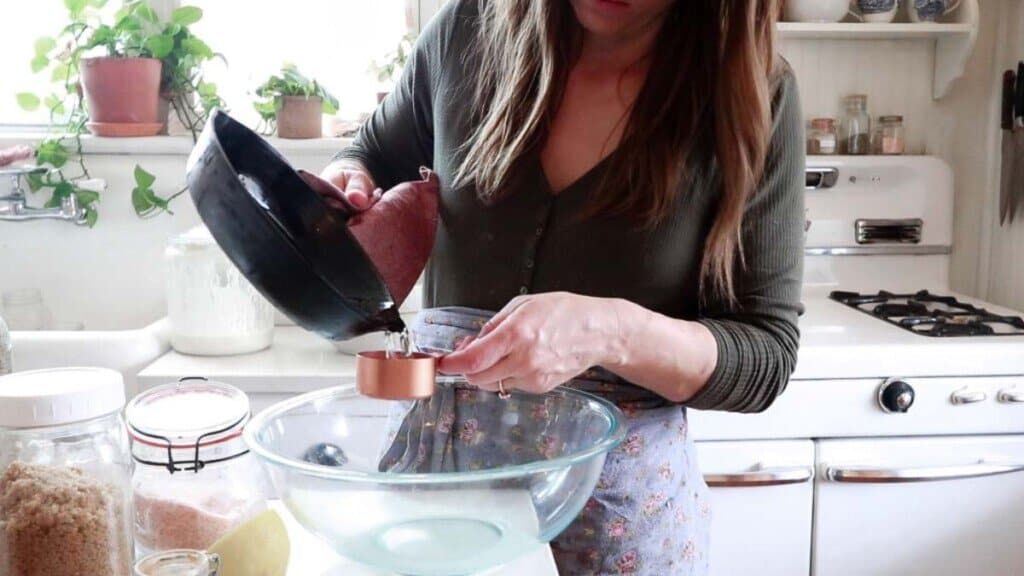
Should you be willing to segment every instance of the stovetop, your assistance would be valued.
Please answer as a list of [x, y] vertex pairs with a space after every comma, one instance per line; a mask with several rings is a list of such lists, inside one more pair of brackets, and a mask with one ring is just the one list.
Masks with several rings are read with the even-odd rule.
[[1017, 316], [1005, 316], [992, 313], [985, 309], [959, 300], [955, 297], [930, 294], [926, 289], [912, 294], [899, 294], [883, 291], [873, 294], [839, 291], [831, 291], [830, 298], [879, 319], [919, 335], [934, 337], [1017, 336], [1024, 335], [1024, 318]]

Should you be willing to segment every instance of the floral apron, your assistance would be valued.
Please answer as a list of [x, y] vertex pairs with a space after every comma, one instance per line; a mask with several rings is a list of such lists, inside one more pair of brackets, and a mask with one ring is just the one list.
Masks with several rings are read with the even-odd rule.
[[[602, 369], [594, 367], [565, 385], [596, 394], [616, 403], [626, 416], [627, 439], [608, 455], [596, 489], [577, 519], [551, 543], [560, 573], [565, 576], [609, 575], [672, 576], [705, 576], [708, 572], [710, 512], [707, 487], [697, 466], [695, 447], [688, 433], [685, 410]], [[472, 405], [472, 392], [452, 388], [411, 408], [406, 404], [390, 422], [393, 438], [381, 460], [381, 469], [412, 471], [490, 468], [489, 458], [502, 451], [487, 439], [488, 429], [499, 424], [499, 415], [482, 413], [480, 407]], [[464, 308], [441, 308], [421, 311], [411, 329], [415, 345], [424, 352], [449, 352], [461, 338], [476, 334], [493, 313]], [[524, 460], [544, 456], [544, 443], [538, 443], [535, 454], [523, 454]], [[429, 420], [438, 425], [422, 425]]]

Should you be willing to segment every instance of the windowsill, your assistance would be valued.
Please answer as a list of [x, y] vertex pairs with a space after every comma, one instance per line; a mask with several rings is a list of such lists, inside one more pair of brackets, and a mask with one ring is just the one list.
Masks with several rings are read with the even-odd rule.
[[[148, 156], [158, 155], [187, 156], [193, 148], [193, 142], [190, 136], [163, 136], [128, 138], [113, 138], [82, 135], [82, 142], [84, 154]], [[284, 139], [272, 137], [267, 139], [275, 148], [285, 154], [293, 153], [310, 155], [333, 154], [352, 142], [352, 138]], [[0, 148], [21, 144], [32, 144], [46, 137], [46, 132], [0, 132]]]

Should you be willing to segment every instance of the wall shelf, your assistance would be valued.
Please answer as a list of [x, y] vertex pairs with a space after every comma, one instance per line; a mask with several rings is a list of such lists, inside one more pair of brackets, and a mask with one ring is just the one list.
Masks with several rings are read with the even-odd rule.
[[968, 23], [950, 23], [928, 24], [899, 23], [881, 24], [853, 23], [806, 23], [780, 22], [778, 26], [780, 38], [809, 39], [857, 40], [884, 39], [940, 39], [972, 34], [976, 29], [976, 25]]
[[964, 0], [955, 14], [956, 21], [948, 23], [890, 23], [884, 24], [849, 22], [833, 23], [810, 23], [780, 22], [778, 26], [780, 39], [809, 40], [934, 40], [935, 52], [933, 86], [933, 99], [940, 99], [948, 93], [954, 81], [962, 75], [977, 38], [979, 22], [979, 0]]

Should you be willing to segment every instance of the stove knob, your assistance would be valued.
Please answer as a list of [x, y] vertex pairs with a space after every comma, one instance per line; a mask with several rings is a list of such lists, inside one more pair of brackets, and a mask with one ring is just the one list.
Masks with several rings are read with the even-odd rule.
[[901, 380], [895, 379], [891, 379], [882, 384], [878, 392], [878, 402], [882, 410], [888, 413], [904, 413], [908, 411], [913, 404], [915, 399], [915, 391], [909, 384]]

